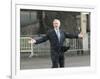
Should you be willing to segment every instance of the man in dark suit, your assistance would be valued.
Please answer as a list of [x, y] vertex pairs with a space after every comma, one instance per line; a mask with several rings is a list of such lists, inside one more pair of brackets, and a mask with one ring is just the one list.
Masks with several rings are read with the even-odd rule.
[[68, 48], [64, 46], [63, 45], [64, 42], [66, 38], [78, 38], [78, 37], [82, 38], [83, 36], [83, 34], [82, 33], [78, 34], [71, 34], [67, 33], [60, 29], [59, 30], [60, 26], [60, 20], [58, 19], [54, 19], [53, 21], [53, 25], [54, 29], [50, 30], [46, 33], [46, 36], [41, 37], [41, 38], [36, 40], [34, 39], [31, 41], [28, 42], [31, 43], [38, 44], [44, 42], [48, 40], [50, 41], [51, 53], [52, 67], [53, 68], [64, 67], [64, 53]]

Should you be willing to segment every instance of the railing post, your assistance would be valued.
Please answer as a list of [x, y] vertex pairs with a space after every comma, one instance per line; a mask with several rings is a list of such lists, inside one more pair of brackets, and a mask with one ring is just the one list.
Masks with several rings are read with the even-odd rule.
[[81, 31], [82, 31], [84, 35], [83, 40], [83, 50], [88, 50], [88, 34], [86, 33], [87, 25], [87, 16], [85, 15], [89, 14], [85, 12], [81, 12]]

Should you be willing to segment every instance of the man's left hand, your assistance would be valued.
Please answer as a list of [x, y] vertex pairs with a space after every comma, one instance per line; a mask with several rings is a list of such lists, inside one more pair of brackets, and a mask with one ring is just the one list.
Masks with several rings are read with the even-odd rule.
[[83, 33], [81, 31], [78, 35], [79, 38], [83, 38]]

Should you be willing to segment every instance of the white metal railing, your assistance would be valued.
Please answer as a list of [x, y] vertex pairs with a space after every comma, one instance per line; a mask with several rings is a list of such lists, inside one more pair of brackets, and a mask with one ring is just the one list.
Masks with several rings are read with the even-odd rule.
[[30, 37], [20, 37], [20, 52], [31, 52], [30, 56], [28, 57], [30, 57], [34, 54], [33, 51], [33, 44], [27, 42], [33, 39]]

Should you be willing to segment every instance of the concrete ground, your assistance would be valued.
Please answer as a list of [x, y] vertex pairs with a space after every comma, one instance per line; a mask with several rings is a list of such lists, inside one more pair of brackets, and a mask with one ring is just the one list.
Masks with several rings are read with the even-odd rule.
[[[51, 62], [50, 55], [45, 55], [47, 56], [43, 55], [45, 56], [34, 56], [31, 58], [28, 57], [29, 53], [25, 55], [25, 53], [22, 53], [21, 56], [20, 62], [20, 66], [21, 70], [26, 69], [38, 69], [51, 68]], [[65, 67], [77, 67], [86, 66], [90, 66], [90, 55], [88, 54], [78, 54], [80, 55], [74, 54], [73, 55], [69, 54], [71, 55], [67, 54], [65, 56]]]

